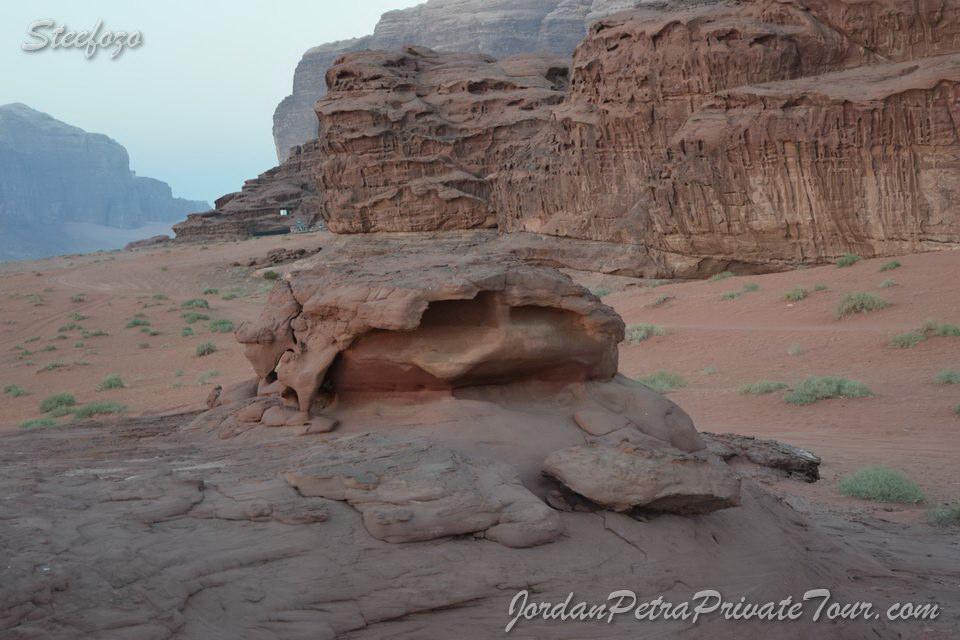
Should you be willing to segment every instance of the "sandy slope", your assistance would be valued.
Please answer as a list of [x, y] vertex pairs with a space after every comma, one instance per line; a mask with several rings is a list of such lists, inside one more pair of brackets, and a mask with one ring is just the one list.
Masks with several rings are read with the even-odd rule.
[[[960, 402], [960, 387], [934, 384], [933, 377], [944, 368], [960, 369], [960, 338], [934, 338], [911, 349], [893, 349], [886, 344], [892, 336], [916, 328], [928, 317], [960, 325], [960, 251], [901, 257], [902, 269], [879, 273], [883, 260], [864, 261], [844, 270], [832, 266], [711, 282], [676, 283], [650, 288], [635, 280], [577, 274], [587, 285], [613, 290], [605, 299], [630, 323], [649, 322], [666, 327], [667, 334], [621, 350], [621, 372], [635, 377], [663, 369], [684, 376], [689, 386], [670, 394], [705, 431], [745, 433], [778, 438], [813, 450], [824, 457], [824, 481], [810, 488], [790, 484], [790, 490], [844, 509], [878, 509], [837, 495], [836, 482], [841, 475], [866, 464], [883, 463], [902, 469], [922, 485], [930, 504], [960, 499], [960, 479], [955, 472], [960, 450], [960, 420], [952, 411]], [[31, 394], [16, 399], [0, 395], [0, 429], [13, 430], [22, 421], [39, 416], [38, 401], [52, 392], [73, 392], [80, 403], [108, 399], [128, 405], [133, 415], [199, 407], [211, 386], [250, 378], [249, 369], [231, 335], [210, 333], [206, 321], [193, 324], [196, 336], [182, 338], [181, 304], [211, 286], [220, 294], [208, 296], [211, 319], [247, 320], [258, 314], [267, 284], [250, 269], [229, 266], [279, 246], [312, 246], [324, 240], [321, 234], [228, 243], [92, 255], [4, 265], [0, 270], [0, 388], [16, 383]], [[863, 381], [877, 394], [874, 398], [828, 401], [802, 408], [786, 404], [780, 392], [762, 397], [737, 395], [739, 385], [766, 379], [793, 383], [811, 374], [841, 375]], [[837, 304], [846, 292], [875, 292], [893, 304], [883, 311], [840, 321], [833, 316]], [[79, 322], [86, 330], [105, 330], [110, 336], [82, 339], [78, 330], [58, 332], [75, 312], [89, 317]], [[96, 385], [108, 374], [119, 373], [129, 388], [98, 393]], [[882, 515], [893, 519], [920, 520], [926, 507], [897, 508]], [[141, 312], [161, 334], [153, 338], [126, 323]], [[783, 293], [797, 286], [807, 287], [812, 295], [796, 304], [782, 301]], [[723, 292], [741, 291], [748, 282], [761, 287], [734, 300], [720, 300]], [[219, 346], [217, 354], [196, 358], [196, 345], [210, 341]], [[787, 355], [792, 344], [804, 348], [802, 355]], [[663, 295], [674, 299], [655, 308], [652, 303]], [[42, 367], [60, 361], [65, 367], [41, 372]], [[229, 290], [242, 294], [234, 300], [221, 300]], [[897, 286], [880, 289], [885, 279], [895, 279]], [[828, 286], [826, 292], [812, 292], [818, 282]], [[85, 302], [70, 302], [74, 294], [85, 294]], [[34, 353], [21, 357], [17, 344]], [[201, 375], [218, 372], [201, 385]]]

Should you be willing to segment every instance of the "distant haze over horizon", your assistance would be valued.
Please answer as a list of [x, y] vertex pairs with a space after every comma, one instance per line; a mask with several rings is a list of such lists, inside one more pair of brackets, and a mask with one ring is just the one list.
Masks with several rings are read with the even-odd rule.
[[[243, 181], [277, 164], [272, 133], [272, 116], [277, 103], [290, 92], [296, 63], [307, 49], [323, 43], [370, 33], [383, 12], [419, 4], [420, 0], [362, 0], [349, 4], [292, 0], [280, 4], [264, 0], [213, 1], [202, 3], [174, 0], [159, 6], [110, 0], [85, 2], [42, 1], [5, 6], [0, 29], [0, 104], [21, 103], [88, 131], [108, 135], [127, 148], [134, 172], [169, 182], [176, 196], [209, 201], [241, 187]], [[50, 49], [29, 53], [21, 50], [31, 23], [45, 18], [74, 31], [90, 30], [101, 19], [106, 30], [143, 32], [143, 45], [112, 59], [104, 49], [89, 61], [80, 49]]]

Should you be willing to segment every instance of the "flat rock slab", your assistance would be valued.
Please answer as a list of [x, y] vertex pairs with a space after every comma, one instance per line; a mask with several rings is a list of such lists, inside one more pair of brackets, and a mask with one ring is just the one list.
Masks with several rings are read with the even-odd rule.
[[577, 493], [603, 506], [616, 511], [625, 511], [636, 508], [680, 514], [700, 514], [740, 505], [740, 480], [728, 467], [712, 464], [703, 458], [682, 453], [639, 446], [625, 442], [617, 446], [576, 446], [554, 452], [547, 457], [543, 470], [545, 474], [555, 478]]
[[392, 543], [420, 541], [447, 536], [475, 533], [510, 547], [529, 547], [551, 542], [562, 532], [559, 515], [525, 488], [512, 468], [499, 462], [478, 459], [420, 438], [400, 439], [374, 434], [363, 434], [328, 441], [308, 452], [297, 466], [283, 475], [303, 496], [315, 496], [345, 501], [361, 512], [364, 525], [373, 537]]
[[789, 476], [799, 477], [807, 482], [816, 482], [819, 478], [820, 457], [806, 450], [779, 441], [762, 439], [734, 434], [704, 434], [702, 436], [710, 452], [715, 454], [728, 463], [744, 460], [750, 463], [778, 471]]

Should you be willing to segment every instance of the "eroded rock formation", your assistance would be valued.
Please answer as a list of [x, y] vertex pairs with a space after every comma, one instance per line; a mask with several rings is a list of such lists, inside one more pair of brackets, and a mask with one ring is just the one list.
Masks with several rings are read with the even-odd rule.
[[524, 53], [549, 53], [569, 56], [584, 36], [589, 22], [610, 13], [643, 4], [645, 0], [430, 0], [417, 6], [384, 13], [371, 35], [322, 45], [308, 50], [297, 65], [293, 81], [293, 91], [275, 109], [273, 130], [278, 159], [282, 162], [299, 147], [318, 137], [314, 105], [326, 93], [325, 73], [337, 58], [349, 52], [400, 49], [408, 45], [421, 45], [441, 51], [481, 53], [498, 58]]
[[301, 413], [290, 420], [305, 421], [324, 384], [334, 391], [399, 391], [441, 389], [535, 379], [567, 382], [611, 378], [617, 370], [617, 345], [623, 338], [624, 324], [614, 311], [554, 269], [527, 265], [505, 254], [445, 255], [441, 253], [400, 253], [361, 260], [322, 263], [316, 270], [298, 273], [273, 288], [259, 322], [241, 325], [236, 333], [264, 389], [288, 397]]

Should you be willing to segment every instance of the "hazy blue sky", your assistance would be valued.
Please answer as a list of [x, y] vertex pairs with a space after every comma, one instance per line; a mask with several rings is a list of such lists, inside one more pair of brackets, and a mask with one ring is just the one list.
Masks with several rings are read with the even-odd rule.
[[[272, 138], [272, 114], [277, 103], [290, 92], [295, 67], [305, 49], [322, 43], [370, 33], [383, 11], [417, 5], [423, 0], [225, 0], [142, 2], [127, 0], [5, 2], [0, 27], [0, 103], [21, 102], [85, 130], [107, 134], [125, 146], [130, 153], [132, 168], [139, 174], [169, 181], [176, 195], [211, 201], [223, 193], [238, 190], [244, 179], [252, 177], [277, 163]], [[90, 29], [101, 18], [108, 30], [142, 31], [144, 44], [112, 60], [104, 50], [90, 61], [77, 49], [46, 50], [30, 53], [21, 50], [30, 23], [47, 18], [76, 31]]]

